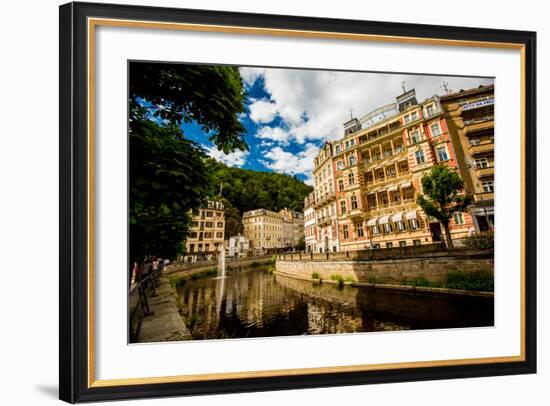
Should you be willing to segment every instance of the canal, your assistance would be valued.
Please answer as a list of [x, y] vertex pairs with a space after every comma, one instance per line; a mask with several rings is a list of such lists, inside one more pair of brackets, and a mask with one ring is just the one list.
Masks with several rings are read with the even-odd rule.
[[194, 339], [211, 339], [345, 333], [381, 331], [492, 326], [494, 322], [493, 298], [468, 296], [418, 293], [383, 289], [362, 288], [345, 286], [340, 288], [331, 284], [320, 284], [267, 273], [265, 266], [241, 271], [229, 272], [227, 278], [208, 277], [188, 282], [177, 290], [181, 313]]

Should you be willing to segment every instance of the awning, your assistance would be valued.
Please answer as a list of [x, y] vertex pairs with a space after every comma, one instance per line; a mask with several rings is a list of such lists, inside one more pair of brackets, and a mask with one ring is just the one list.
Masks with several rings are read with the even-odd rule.
[[395, 222], [402, 221], [404, 213], [405, 212], [401, 212], [394, 214], [391, 218], [392, 222]]
[[398, 190], [398, 186], [397, 185], [393, 185], [391, 186], [386, 190], [389, 192], [393, 192]]
[[408, 211], [405, 215], [405, 218], [408, 220], [417, 219], [417, 212], [414, 210], [410, 210], [412, 211]]
[[408, 182], [403, 183], [399, 186], [402, 188], [407, 188], [412, 186], [412, 183], [410, 181]]
[[375, 218], [372, 218], [367, 221], [367, 225], [368, 227], [373, 226], [375, 226], [377, 223], [378, 218], [377, 217], [373, 217]]
[[390, 216], [388, 215], [384, 216], [383, 216], [379, 218], [379, 224], [382, 225], [387, 224], [389, 221]]

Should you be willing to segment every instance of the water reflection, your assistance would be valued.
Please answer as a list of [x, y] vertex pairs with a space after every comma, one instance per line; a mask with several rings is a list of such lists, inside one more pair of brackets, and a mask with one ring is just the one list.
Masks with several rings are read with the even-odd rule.
[[208, 339], [342, 333], [396, 330], [485, 326], [493, 326], [493, 298], [488, 298], [422, 294], [376, 289], [346, 287], [339, 289], [334, 285], [314, 283], [268, 274], [262, 269], [229, 273], [224, 279], [207, 278], [189, 282], [178, 290], [182, 314], [195, 339]]

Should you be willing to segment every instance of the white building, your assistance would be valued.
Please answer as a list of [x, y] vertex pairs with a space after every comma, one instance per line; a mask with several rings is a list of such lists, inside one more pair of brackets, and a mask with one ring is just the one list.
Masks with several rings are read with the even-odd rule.
[[314, 205], [315, 201], [315, 195], [312, 191], [304, 200], [304, 224], [305, 240], [306, 252], [317, 252], [317, 238], [316, 217]]
[[227, 254], [231, 257], [237, 256], [238, 257], [246, 256], [248, 252], [250, 247], [250, 243], [248, 239], [244, 236], [240, 234], [230, 237], [228, 247], [229, 253]]

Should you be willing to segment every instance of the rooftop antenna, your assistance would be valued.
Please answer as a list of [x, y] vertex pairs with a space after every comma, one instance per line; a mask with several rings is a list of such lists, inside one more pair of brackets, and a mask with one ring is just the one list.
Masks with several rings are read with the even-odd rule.
[[353, 108], [349, 110], [350, 112], [350, 116], [352, 120], [353, 118]]
[[446, 94], [449, 94], [451, 92], [449, 88], [448, 87], [448, 82], [444, 81], [443, 81], [441, 86], [444, 90]]
[[401, 84], [403, 91], [403, 93], [406, 93], [405, 83], [407, 82], [403, 81], [402, 80]]

